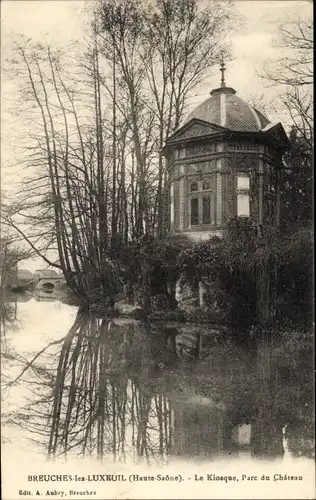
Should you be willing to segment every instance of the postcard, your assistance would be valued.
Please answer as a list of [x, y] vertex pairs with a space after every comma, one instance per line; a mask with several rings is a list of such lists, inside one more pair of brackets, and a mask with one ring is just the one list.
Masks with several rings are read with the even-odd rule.
[[1, 248], [0, 253], [2, 498], [6, 500], [89, 499], [315, 499], [315, 410], [313, 369], [314, 325], [313, 250], [313, 93], [313, 32], [312, 3], [307, 1], [103, 0], [2, 0], [1, 5]]

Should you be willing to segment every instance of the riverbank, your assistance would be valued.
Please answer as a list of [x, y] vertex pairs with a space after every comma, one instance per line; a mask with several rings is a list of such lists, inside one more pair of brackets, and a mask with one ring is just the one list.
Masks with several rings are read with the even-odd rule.
[[99, 317], [107, 316], [108, 317], [123, 318], [139, 320], [145, 319], [153, 322], [166, 321], [170, 322], [191, 323], [210, 324], [208, 323], [220, 324], [224, 326], [228, 325], [228, 321], [221, 312], [212, 311], [199, 307], [187, 309], [179, 307], [172, 310], [166, 310], [146, 311], [138, 305], [130, 305], [125, 302], [115, 303], [113, 308], [101, 303], [84, 306], [82, 308]]

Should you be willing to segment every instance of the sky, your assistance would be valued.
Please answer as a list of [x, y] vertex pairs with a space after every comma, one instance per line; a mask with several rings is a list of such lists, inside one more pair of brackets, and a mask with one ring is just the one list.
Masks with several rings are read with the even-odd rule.
[[[226, 84], [235, 88], [240, 96], [246, 98], [264, 95], [269, 102], [274, 100], [278, 90], [274, 88], [267, 88], [267, 82], [258, 77], [266, 63], [283, 55], [281, 50], [275, 47], [278, 26], [284, 18], [292, 19], [298, 15], [309, 16], [312, 11], [312, 2], [305, 0], [294, 1], [281, 0], [237, 0], [235, 4], [237, 12], [243, 19], [243, 24], [231, 37], [233, 61], [226, 63]], [[3, 60], [10, 51], [10, 46], [15, 34], [21, 33], [37, 41], [44, 41], [63, 46], [74, 40], [80, 41], [84, 34], [84, 26], [86, 19], [87, 2], [82, 0], [1, 0], [1, 55]], [[13, 116], [2, 111], [1, 118], [1, 130], [2, 184], [7, 191], [24, 172], [20, 170], [8, 173], [4, 165], [13, 156], [14, 142], [13, 131]], [[188, 112], [196, 105], [207, 98], [211, 89], [218, 86], [220, 82], [220, 75], [219, 71], [208, 76], [190, 100]], [[4, 110], [11, 84], [2, 72], [1, 81], [1, 106]], [[271, 121], [280, 121], [281, 117], [272, 111]]]
[[[234, 86], [244, 93], [255, 79], [258, 86], [262, 86], [256, 78], [256, 70], [260, 70], [264, 62], [278, 55], [277, 49], [273, 48], [273, 41], [277, 35], [277, 27], [281, 20], [286, 17], [291, 18], [297, 14], [310, 13], [312, 9], [312, 3], [307, 0], [292, 1], [282, 0], [237, 0], [235, 3], [237, 12], [243, 16], [244, 23], [241, 29], [232, 36], [233, 55], [235, 60], [227, 67], [227, 79], [233, 82]], [[82, 36], [85, 18], [85, 9], [87, 2], [80, 0], [2, 0], [1, 4], [2, 24], [2, 42], [5, 48], [11, 32], [19, 32], [38, 40], [46, 39], [62, 44], [74, 39], [80, 40]]]

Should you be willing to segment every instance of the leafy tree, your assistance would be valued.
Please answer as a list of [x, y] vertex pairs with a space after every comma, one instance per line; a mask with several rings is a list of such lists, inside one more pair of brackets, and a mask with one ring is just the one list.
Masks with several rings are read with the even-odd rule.
[[274, 228], [265, 227], [262, 234], [258, 235], [255, 227], [249, 219], [236, 217], [227, 224], [227, 237], [221, 241], [204, 242], [182, 251], [178, 258], [179, 272], [182, 281], [195, 288], [200, 281], [220, 297], [224, 291], [225, 300], [222, 304], [224, 316], [228, 310], [230, 323], [235, 334], [249, 340], [252, 326], [261, 326], [262, 331], [269, 331], [273, 334], [285, 327], [310, 329], [312, 321], [312, 259], [313, 251], [311, 231], [308, 227], [302, 227], [294, 231], [278, 231]]
[[121, 271], [122, 281], [127, 284], [128, 294], [128, 299], [131, 301], [137, 300], [148, 310], [151, 306], [151, 297], [159, 295], [164, 295], [169, 301], [172, 307], [176, 306], [175, 299], [175, 287], [179, 275], [178, 262], [178, 256], [182, 249], [192, 245], [184, 238], [171, 238], [157, 239], [149, 235], [145, 235], [137, 239], [130, 241], [127, 246], [122, 246], [117, 256]]

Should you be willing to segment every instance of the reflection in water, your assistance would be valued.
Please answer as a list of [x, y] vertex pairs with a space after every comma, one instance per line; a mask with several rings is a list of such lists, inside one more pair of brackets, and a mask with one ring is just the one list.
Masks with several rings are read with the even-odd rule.
[[[286, 426], [288, 434], [305, 425], [303, 440], [291, 448], [299, 454], [312, 455], [307, 425], [313, 421], [311, 406], [312, 397], [308, 388], [309, 367], [293, 358], [301, 354], [294, 350], [285, 352], [280, 343], [273, 345], [263, 341], [252, 351], [247, 351], [231, 343], [220, 331], [217, 336], [213, 328], [162, 324], [150, 325], [142, 322], [99, 319], [79, 312], [67, 335], [49, 344], [55, 349], [46, 360], [44, 365], [39, 363], [43, 353], [48, 356], [46, 348], [33, 357], [32, 363], [27, 362], [22, 377], [16, 377], [13, 384], [26, 383], [32, 392], [31, 399], [19, 410], [7, 415], [7, 422], [28, 429], [38, 444], [42, 444], [50, 456], [71, 454], [96, 456], [100, 459], [109, 455], [118, 461], [128, 460], [165, 461], [173, 456], [201, 459], [216, 459], [221, 456], [280, 457], [284, 452], [282, 429]], [[188, 356], [189, 345], [185, 355], [177, 347], [185, 337], [198, 338], [192, 349], [192, 356]], [[203, 346], [199, 356], [194, 356], [195, 344]], [[300, 367], [300, 377], [295, 377], [296, 370]]]
[[54, 292], [49, 290], [42, 290], [41, 292], [36, 295], [36, 301], [41, 302], [49, 302], [47, 301], [53, 302], [59, 299], [57, 294], [54, 294]]
[[[0, 306], [2, 307], [5, 303], [7, 307], [11, 304], [16, 304], [20, 302], [28, 302], [34, 299], [38, 302], [48, 302], [59, 301], [66, 304], [73, 305], [77, 305], [77, 299], [73, 296], [71, 294], [68, 289], [50, 288], [35, 288], [32, 292], [28, 291], [24, 292], [16, 292], [7, 290], [2, 294], [1, 299]], [[0, 309], [1, 313], [3, 309]]]
[[[137, 367], [148, 354], [144, 330], [140, 328], [137, 339], [130, 335], [129, 327], [122, 330], [116, 328], [106, 320], [79, 317], [63, 343], [58, 365], [53, 402], [48, 449], [48, 454], [65, 453], [74, 448], [82, 455], [96, 453], [99, 458], [111, 452], [114, 458], [126, 459], [126, 454], [149, 458], [158, 454], [162, 456], [167, 451], [170, 441], [170, 406], [168, 398], [155, 393], [154, 387], [149, 384], [142, 386], [141, 380], [128, 371], [133, 359], [131, 354], [138, 357], [135, 361]], [[131, 344], [137, 340], [144, 347], [137, 352]]]
[[[105, 319], [79, 318], [69, 333], [63, 345], [59, 361], [55, 390], [48, 450], [49, 454], [65, 453], [74, 448], [83, 455], [94, 453], [100, 458], [109, 453], [113, 454], [114, 459], [125, 460], [127, 456], [137, 458], [146, 458], [148, 462], [155, 458], [164, 458], [170, 451], [172, 435], [170, 395], [162, 391], [165, 387], [160, 371], [162, 355], [167, 360], [166, 351], [168, 332], [161, 332], [151, 337], [146, 325], [137, 323], [118, 325]], [[175, 352], [169, 352], [169, 360], [176, 362]], [[157, 384], [159, 375], [161, 387]]]

